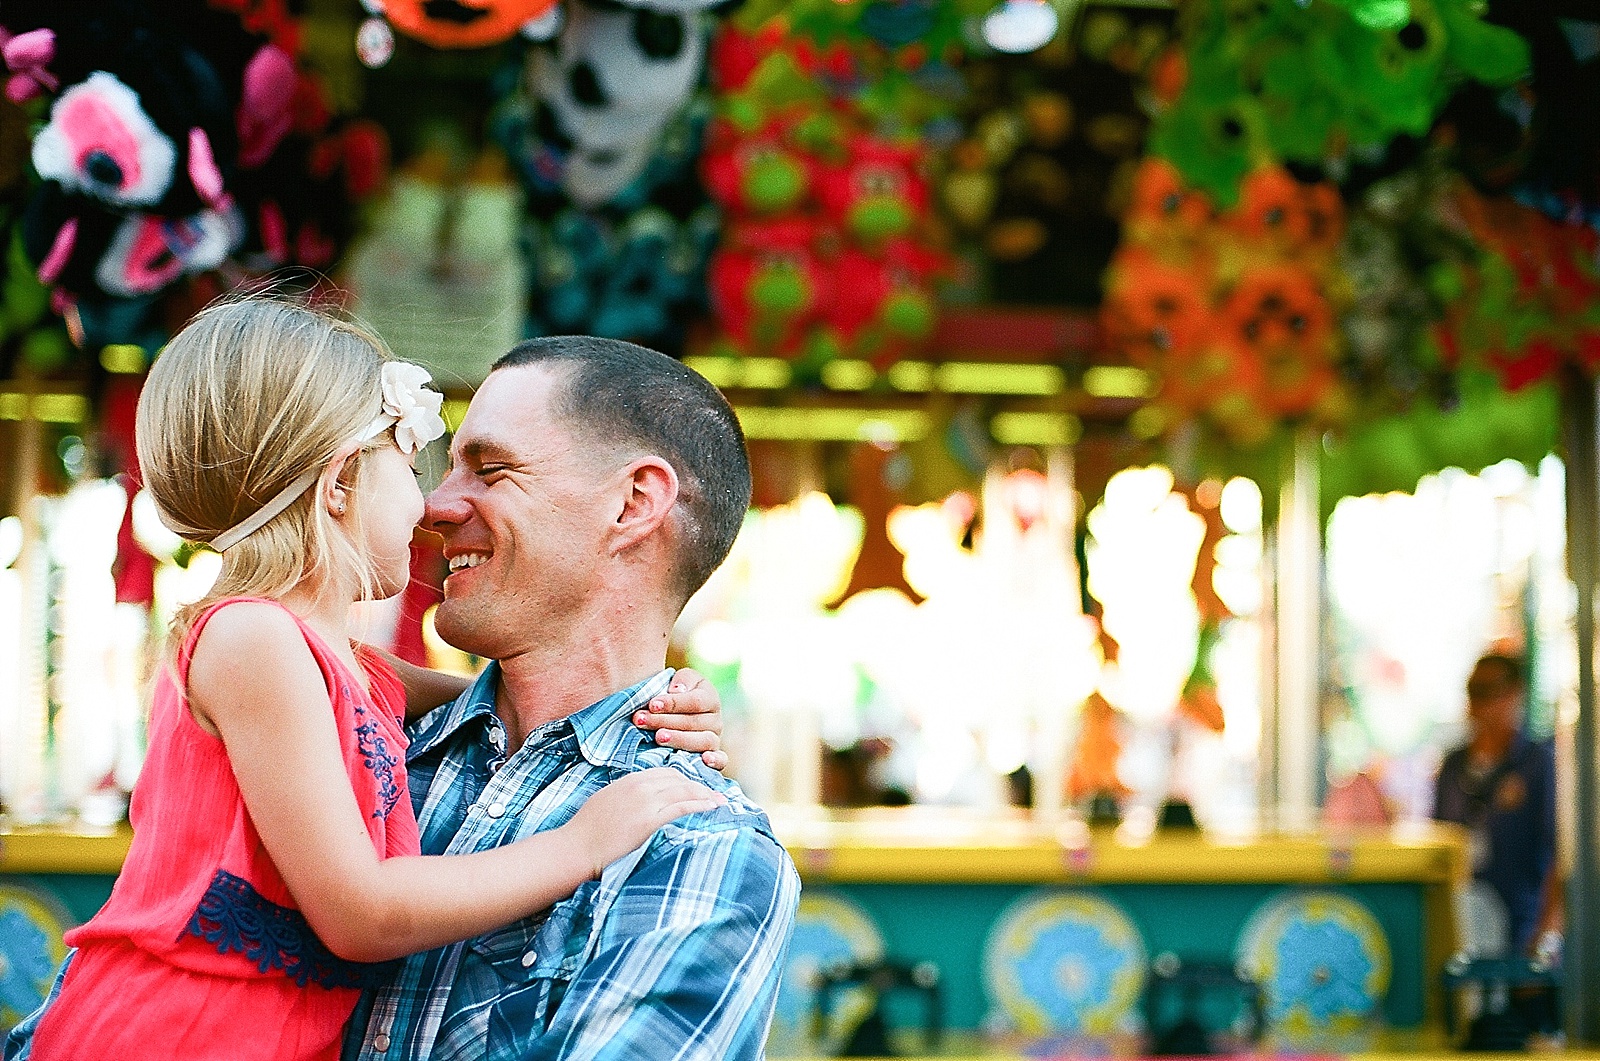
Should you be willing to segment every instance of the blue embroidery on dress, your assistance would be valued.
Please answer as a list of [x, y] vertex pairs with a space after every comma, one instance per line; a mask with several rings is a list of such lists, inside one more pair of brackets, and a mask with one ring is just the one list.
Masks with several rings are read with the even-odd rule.
[[338, 958], [320, 941], [300, 912], [265, 900], [247, 880], [219, 869], [205, 891], [185, 931], [217, 946], [218, 953], [239, 952], [262, 972], [281, 971], [302, 988], [311, 982], [327, 988], [370, 988], [386, 983], [398, 967], [400, 962], [360, 963]]
[[374, 810], [372, 817], [386, 819], [400, 798], [401, 792], [394, 778], [394, 770], [400, 760], [391, 752], [376, 719], [367, 719], [367, 710], [359, 705], [354, 705], [359, 724], [355, 728], [359, 748], [366, 766], [374, 773], [379, 785], [379, 807]]

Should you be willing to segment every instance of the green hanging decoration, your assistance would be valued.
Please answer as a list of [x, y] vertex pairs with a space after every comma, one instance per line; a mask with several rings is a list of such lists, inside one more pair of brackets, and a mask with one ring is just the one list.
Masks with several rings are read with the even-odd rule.
[[1310, 0], [1303, 6], [1296, 0], [1198, 0], [1184, 12], [1184, 55], [1188, 77], [1180, 97], [1160, 114], [1149, 140], [1152, 152], [1174, 163], [1189, 182], [1209, 192], [1222, 206], [1232, 204], [1240, 178], [1261, 163], [1290, 162], [1320, 167], [1355, 154], [1377, 153], [1398, 135], [1426, 135], [1453, 90], [1466, 78], [1497, 86], [1512, 84], [1529, 69], [1529, 47], [1515, 32], [1485, 23], [1474, 0]]

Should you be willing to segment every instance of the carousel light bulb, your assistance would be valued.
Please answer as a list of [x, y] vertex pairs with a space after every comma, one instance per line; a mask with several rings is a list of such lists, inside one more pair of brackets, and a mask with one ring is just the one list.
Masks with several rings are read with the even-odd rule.
[[982, 21], [981, 31], [984, 42], [997, 51], [1012, 54], [1023, 54], [1035, 51], [1047, 44], [1056, 34], [1060, 25], [1060, 18], [1054, 6], [1047, 0], [1004, 0], [1001, 4], [989, 12]]
[[1225, 526], [1234, 533], [1244, 535], [1258, 532], [1261, 526], [1262, 497], [1259, 486], [1253, 481], [1242, 477], [1236, 477], [1228, 482], [1223, 489], [1220, 502], [1220, 513]]

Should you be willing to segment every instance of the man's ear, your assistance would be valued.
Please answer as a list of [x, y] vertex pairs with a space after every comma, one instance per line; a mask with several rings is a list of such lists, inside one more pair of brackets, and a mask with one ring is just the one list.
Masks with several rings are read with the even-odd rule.
[[678, 497], [679, 483], [675, 470], [669, 462], [658, 456], [651, 455], [639, 458], [630, 463], [621, 473], [622, 501], [616, 520], [613, 547], [616, 553], [638, 545], [654, 533], [668, 519]]

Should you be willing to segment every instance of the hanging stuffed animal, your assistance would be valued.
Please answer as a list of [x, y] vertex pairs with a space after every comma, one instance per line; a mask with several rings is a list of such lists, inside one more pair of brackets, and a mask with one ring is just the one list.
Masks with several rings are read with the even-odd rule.
[[287, 130], [283, 79], [292, 75], [293, 61], [278, 48], [244, 31], [234, 18], [197, 2], [136, 4], [122, 0], [95, 5], [92, 14], [67, 5], [26, 0], [0, 10], [10, 37], [3, 51], [12, 74], [8, 93], [48, 87], [54, 94], [48, 121], [33, 138], [33, 165], [42, 178], [115, 209], [179, 216], [219, 206], [242, 156], [247, 163], [263, 162]]
[[750, 135], [723, 118], [713, 123], [702, 159], [702, 170], [708, 191], [719, 204], [738, 212], [758, 215], [783, 213], [795, 209], [811, 194], [815, 181], [816, 161], [793, 146], [792, 123], [781, 118], [770, 118]]
[[58, 185], [46, 184], [31, 198], [24, 221], [23, 234], [27, 255], [37, 264], [38, 278], [55, 292], [55, 308], [65, 316], [76, 343], [90, 349], [135, 338], [156, 295], [186, 276], [217, 268], [244, 239], [244, 220], [231, 201], [219, 209], [203, 208], [185, 217], [173, 218], [150, 214], [113, 212], [98, 201], [63, 191]]
[[391, 27], [433, 48], [448, 49], [480, 48], [500, 44], [521, 33], [531, 39], [546, 40], [559, 24], [558, 0], [361, 0], [369, 17], [359, 28], [356, 41], [357, 56], [367, 67], [382, 67], [392, 58], [395, 43]]
[[860, 132], [847, 138], [846, 155], [840, 164], [820, 166], [817, 176], [817, 190], [824, 217], [866, 246], [881, 247], [889, 240], [905, 236], [926, 219], [929, 203], [927, 183], [919, 171], [925, 155], [919, 144], [894, 142]]
[[1148, 158], [1136, 173], [1124, 242], [1109, 268], [1103, 318], [1111, 345], [1156, 377], [1157, 403], [1168, 428], [1191, 422], [1217, 430], [1235, 446], [1256, 447], [1283, 422], [1335, 423], [1348, 402], [1339, 372], [1344, 349], [1337, 322], [1349, 296], [1335, 269], [1335, 250], [1343, 232], [1342, 201], [1330, 185], [1304, 185], [1279, 167], [1262, 167], [1244, 179], [1236, 208], [1216, 213], [1204, 195], [1177, 180], [1171, 164]]
[[705, 30], [698, 14], [570, 0], [561, 31], [550, 44], [532, 52], [528, 78], [533, 94], [550, 110], [558, 137], [569, 145], [560, 160], [560, 186], [573, 203], [586, 208], [610, 201], [640, 176], [657, 150], [662, 133], [685, 106], [699, 82], [705, 53]]
[[382, 128], [370, 120], [335, 118], [325, 85], [311, 74], [299, 74], [293, 92], [291, 131], [266, 165], [242, 172], [236, 183], [236, 197], [249, 225], [249, 234], [238, 255], [242, 265], [257, 272], [270, 272], [290, 265], [319, 271], [332, 268], [355, 236], [359, 207], [383, 190], [389, 174], [389, 143]]
[[1033, 54], [974, 57], [963, 67], [972, 88], [964, 103], [964, 135], [950, 155], [941, 190], [946, 212], [965, 241], [980, 285], [972, 295], [1005, 303], [1091, 305], [1100, 302], [1100, 278], [1118, 239], [1116, 218], [1149, 121], [1141, 102], [1145, 77], [1174, 30], [1171, 12], [1133, 12], [1126, 9], [1086, 8], [1079, 31], [1071, 38], [1061, 36]]
[[20, 0], [0, 8], [8, 36], [2, 51], [11, 74], [6, 91], [15, 98], [46, 91], [54, 95], [47, 120], [32, 142], [33, 165], [43, 179], [27, 207], [24, 244], [80, 341], [93, 345], [126, 341], [138, 331], [155, 295], [181, 278], [219, 266], [243, 239], [244, 226], [229, 187], [243, 167], [267, 162], [287, 131], [292, 59], [269, 40], [245, 30], [236, 16], [194, 0], [116, 0], [91, 6]]
[[747, 222], [725, 233], [724, 244], [712, 257], [708, 273], [709, 291], [717, 320], [740, 350], [799, 357], [807, 334], [822, 310], [835, 297], [831, 277], [814, 250], [824, 231], [815, 221], [793, 216], [779, 221]]
[[1321, 167], [1331, 159], [1347, 169], [1351, 158], [1381, 153], [1395, 137], [1426, 135], [1451, 93], [1467, 78], [1500, 88], [1512, 84], [1529, 68], [1528, 46], [1514, 31], [1483, 21], [1482, 5], [1469, 0], [1410, 0], [1402, 5], [1365, 0], [1308, 5], [1292, 0], [1200, 0], [1185, 13], [1185, 83], [1176, 100], [1162, 110], [1151, 133], [1151, 151], [1174, 163], [1187, 180], [1208, 191], [1222, 206], [1232, 205], [1240, 179], [1264, 159]]

